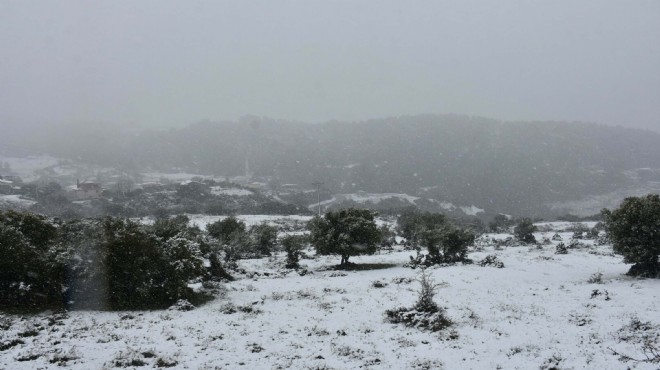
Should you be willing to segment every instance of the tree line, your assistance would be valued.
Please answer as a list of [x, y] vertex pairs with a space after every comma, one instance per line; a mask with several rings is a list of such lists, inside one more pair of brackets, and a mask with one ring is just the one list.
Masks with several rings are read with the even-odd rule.
[[[437, 264], [471, 263], [467, 257], [468, 247], [475, 241], [475, 234], [456, 225], [443, 214], [410, 211], [399, 214], [395, 232], [386, 225], [377, 226], [375, 211], [351, 208], [326, 213], [307, 222], [308, 235], [289, 235], [278, 238], [278, 229], [265, 223], [249, 227], [234, 217], [228, 217], [207, 225], [207, 231], [191, 225], [188, 217], [182, 215], [157, 219], [150, 226], [127, 219], [108, 217], [92, 219], [60, 220], [26, 212], [6, 211], [0, 214], [0, 310], [39, 310], [47, 308], [120, 310], [164, 308], [182, 298], [197, 303], [211, 298], [210, 291], [192, 289], [189, 283], [207, 283], [232, 278], [231, 272], [237, 270], [236, 261], [243, 258], [270, 256], [278, 248], [286, 253], [285, 268], [300, 268], [299, 261], [306, 247], [313, 246], [317, 255], [336, 255], [340, 257], [339, 268], [350, 268], [350, 257], [374, 253], [395, 243], [395, 235], [401, 236], [405, 248], [418, 250], [408, 265], [426, 267]], [[660, 198], [657, 194], [644, 197], [627, 198], [615, 211], [603, 210], [606, 231], [615, 252], [622, 255], [625, 263], [633, 263], [629, 275], [649, 277], [660, 277]], [[528, 219], [523, 219], [514, 227], [514, 235], [522, 243], [535, 243], [535, 225]]]

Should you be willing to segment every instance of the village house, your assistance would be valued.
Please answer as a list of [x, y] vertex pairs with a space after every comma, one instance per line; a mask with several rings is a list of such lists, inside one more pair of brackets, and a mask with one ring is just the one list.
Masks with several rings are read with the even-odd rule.
[[85, 200], [96, 199], [100, 198], [103, 190], [99, 184], [90, 182], [83, 182], [77, 181], [76, 187], [69, 191], [69, 195], [72, 200]]

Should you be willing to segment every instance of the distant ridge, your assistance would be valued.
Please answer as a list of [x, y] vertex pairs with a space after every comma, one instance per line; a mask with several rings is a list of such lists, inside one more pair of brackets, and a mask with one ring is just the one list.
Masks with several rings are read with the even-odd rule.
[[[564, 210], [550, 205], [642, 186], [660, 180], [660, 134], [650, 131], [575, 122], [505, 122], [478, 117], [454, 115], [418, 115], [368, 120], [360, 122], [332, 122], [309, 124], [249, 116], [236, 122], [201, 122], [184, 128], [123, 133], [102, 125], [47, 133], [49, 140], [34, 140], [53, 155], [74, 158], [105, 165], [118, 165], [138, 171], [149, 169], [162, 171], [175, 170], [223, 176], [244, 175], [247, 160], [252, 174], [273, 184], [295, 184], [310, 188], [313, 181], [323, 181], [325, 187], [335, 195], [362, 191], [372, 193], [399, 193], [425, 197], [463, 205], [473, 205], [491, 212], [543, 215]], [[647, 167], [641, 178], [636, 171]]]

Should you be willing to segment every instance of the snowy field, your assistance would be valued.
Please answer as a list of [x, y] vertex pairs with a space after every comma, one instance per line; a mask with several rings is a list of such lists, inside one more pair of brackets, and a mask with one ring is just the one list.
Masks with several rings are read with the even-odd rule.
[[4, 208], [13, 209], [26, 209], [38, 202], [32, 200], [26, 199], [19, 195], [0, 195], [0, 209], [6, 209]]
[[57, 165], [59, 161], [58, 159], [53, 157], [44, 155], [23, 157], [9, 157], [0, 155], [0, 162], [6, 163], [10, 166], [11, 170], [10, 172], [19, 176], [26, 182], [37, 180], [39, 171], [49, 167], [53, 167]]
[[[79, 369], [172, 367], [186, 369], [600, 369], [658, 369], [660, 364], [621, 359], [622, 354], [638, 360], [647, 358], [633, 329], [621, 330], [635, 320], [660, 324], [660, 280], [630, 278], [624, 275], [629, 267], [606, 246], [572, 249], [565, 255], [556, 255], [554, 242], [541, 248], [522, 246], [498, 248], [487, 242], [468, 256], [477, 262], [493, 253], [504, 263], [504, 268], [482, 267], [477, 264], [428, 268], [439, 287], [435, 301], [445, 308], [454, 325], [444, 332], [434, 333], [389, 323], [384, 320], [384, 310], [414, 304], [417, 296], [419, 271], [404, 266], [412, 252], [399, 250], [350, 259], [354, 262], [374, 264], [375, 269], [362, 271], [333, 271], [326, 268], [339, 262], [339, 258], [330, 256], [301, 260], [309, 272], [303, 276], [283, 268], [283, 256], [238, 262], [248, 272], [236, 281], [224, 284], [223, 293], [209, 303], [191, 311], [91, 312], [44, 313], [36, 316], [13, 316], [0, 314], [0, 369], [68, 368]], [[554, 231], [535, 234], [538, 240], [554, 235]], [[596, 273], [602, 274], [601, 283], [588, 281]], [[659, 329], [656, 325], [653, 339], [660, 345]], [[572, 233], [563, 231], [562, 236], [567, 245]]]

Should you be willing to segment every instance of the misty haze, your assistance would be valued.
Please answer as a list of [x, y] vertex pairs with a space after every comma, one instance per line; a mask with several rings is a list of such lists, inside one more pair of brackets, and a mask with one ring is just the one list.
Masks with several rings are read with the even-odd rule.
[[660, 362], [660, 260], [660, 3], [653, 1], [462, 2], [458, 1], [185, 1], [32, 2], [0, 1], [0, 369], [54, 368], [97, 369], [152, 367], [215, 369], [575, 369], [658, 369]]

